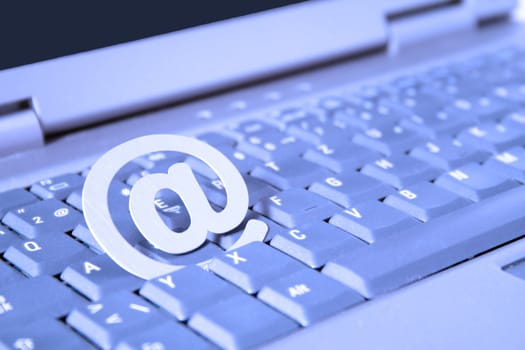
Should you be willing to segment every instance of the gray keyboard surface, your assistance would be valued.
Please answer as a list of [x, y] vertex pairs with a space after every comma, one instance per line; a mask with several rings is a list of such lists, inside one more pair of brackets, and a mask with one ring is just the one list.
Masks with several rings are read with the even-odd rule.
[[[170, 255], [151, 246], [137, 231], [127, 207], [131, 185], [147, 174], [166, 171], [175, 162], [189, 163], [211, 204], [219, 211], [227, 202], [223, 185], [211, 169], [196, 159], [168, 151], [145, 155], [123, 167], [110, 186], [108, 202], [116, 225], [126, 239], [145, 255], [173, 264], [191, 264], [184, 269], [145, 282], [124, 271], [102, 252], [83, 220], [81, 196], [84, 180], [89, 171], [61, 175], [0, 194], [0, 348], [41, 347], [60, 337], [62, 348], [143, 349], [245, 349], [260, 346], [321, 322], [327, 318], [450, 267], [520, 237], [525, 221], [525, 68], [515, 63], [525, 59], [525, 49], [510, 48], [410, 75], [348, 95], [331, 95], [318, 99], [314, 107], [286, 108], [272, 118], [246, 120], [197, 136], [222, 152], [233, 162], [245, 179], [251, 196], [247, 217], [265, 221], [270, 229], [265, 242], [252, 243], [231, 251], [226, 251], [240, 235], [242, 227], [225, 235], [210, 235], [202, 249], [179, 256]], [[188, 227], [190, 218], [178, 194], [161, 190], [154, 201], [159, 215], [170, 229], [178, 232]], [[524, 275], [522, 266], [509, 271], [519, 277]], [[211, 260], [205, 269], [193, 264], [203, 260]]]

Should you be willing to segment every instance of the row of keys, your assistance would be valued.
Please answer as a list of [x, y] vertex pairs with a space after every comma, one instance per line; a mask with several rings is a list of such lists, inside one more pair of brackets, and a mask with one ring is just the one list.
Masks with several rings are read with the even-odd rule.
[[[366, 202], [365, 198], [352, 199], [353, 193], [344, 186], [345, 182], [335, 177], [327, 177], [323, 183], [314, 183], [311, 190], [322, 195], [318, 196], [308, 191], [295, 189], [287, 190], [262, 200], [255, 205], [254, 210], [270, 218], [285, 227], [293, 228], [301, 226], [304, 222], [319, 221], [330, 219], [330, 223], [369, 243], [373, 242], [400, 227], [410, 226], [410, 216], [424, 222], [455, 210], [469, 203], [462, 197], [477, 201], [517, 186], [517, 183], [500, 176], [493, 172], [482, 171], [482, 166], [471, 164], [442, 175], [433, 184], [422, 182], [402, 188], [397, 194], [377, 181], [367, 195], [375, 199], [384, 198], [384, 204], [374, 201]], [[48, 226], [59, 232], [38, 231], [30, 225], [31, 230], [27, 229], [27, 219], [22, 226], [10, 216], [11, 212], [6, 217], [5, 222], [28, 238], [24, 240], [10, 241], [4, 258], [29, 276], [60, 273], [75, 259], [87, 256], [91, 253], [69, 237], [58, 233], [70, 231], [74, 225], [70, 224], [66, 226], [53, 225]], [[197, 262], [200, 257], [221, 252], [212, 244], [208, 244], [208, 249], [201, 250], [199, 255], [194, 254], [189, 261], [184, 257], [177, 257], [176, 261], [160, 252], [153, 252], [151, 247], [143, 246], [149, 255], [175, 263]], [[82, 237], [78, 225], [72, 234], [87, 244], [100, 251], [86, 228]], [[217, 238], [222, 248], [227, 248], [238, 238], [239, 232]], [[359, 190], [366, 187], [358, 185], [361, 177], [361, 185], [374, 181], [355, 172], [350, 178]], [[29, 206], [33, 209], [51, 203], [63, 205], [48, 199]], [[347, 208], [342, 214], [336, 214], [341, 210], [321, 197], [325, 197]], [[32, 220], [36, 216], [30, 211], [19, 213], [18, 219], [26, 217]], [[35, 228], [44, 227], [47, 220], [39, 216]], [[283, 228], [277, 226], [268, 237], [268, 241]], [[61, 251], [65, 251], [69, 254], [58, 259]], [[383, 204], [399, 210], [394, 212]], [[67, 218], [67, 213], [57, 219]], [[56, 213], [55, 205], [50, 212]], [[271, 227], [276, 225], [268, 221]], [[360, 197], [358, 192], [354, 195]]]

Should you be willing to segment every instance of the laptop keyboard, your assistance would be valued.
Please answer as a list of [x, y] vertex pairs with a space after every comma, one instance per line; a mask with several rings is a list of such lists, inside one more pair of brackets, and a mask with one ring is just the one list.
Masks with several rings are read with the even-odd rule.
[[[211, 235], [200, 250], [175, 257], [153, 248], [137, 231], [127, 210], [131, 185], [147, 173], [165, 172], [174, 162], [185, 161], [190, 165], [209, 200], [218, 211], [227, 202], [222, 184], [207, 166], [195, 159], [171, 152], [148, 154], [123, 167], [110, 187], [108, 203], [116, 225], [126, 239], [144, 254], [171, 264], [190, 264], [187, 268], [144, 282], [121, 269], [102, 251], [83, 222], [81, 196], [87, 170], [79, 174], [63, 174], [23, 188], [0, 193], [0, 281], [0, 344], [7, 349], [92, 349], [244, 349], [260, 346], [339, 312], [447, 268], [523, 235], [525, 220], [525, 86], [525, 50], [510, 48], [399, 78], [380, 86], [365, 87], [353, 94], [324, 96], [315, 107], [292, 107], [271, 118], [248, 120], [197, 136], [226, 154], [244, 176], [250, 193], [250, 209], [241, 228], [226, 235]], [[172, 191], [160, 191], [155, 202], [159, 214], [169, 228], [179, 232], [189, 226], [189, 216], [180, 198]], [[253, 218], [266, 222], [270, 230], [264, 242], [252, 243], [232, 251], [225, 251], [237, 240], [246, 221]], [[212, 258], [204, 267], [194, 264]]]

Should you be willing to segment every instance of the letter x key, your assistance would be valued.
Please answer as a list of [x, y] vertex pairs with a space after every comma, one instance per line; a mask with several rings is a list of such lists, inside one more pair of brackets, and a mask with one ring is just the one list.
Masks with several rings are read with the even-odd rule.
[[232, 253], [225, 255], [232, 260], [235, 265], [237, 265], [242, 262], [247, 262], [247, 259], [243, 257], [239, 256], [238, 252], [237, 251], [233, 251]]

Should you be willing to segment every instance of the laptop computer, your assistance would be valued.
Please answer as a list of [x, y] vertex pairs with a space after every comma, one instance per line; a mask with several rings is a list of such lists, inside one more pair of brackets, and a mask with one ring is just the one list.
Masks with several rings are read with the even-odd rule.
[[[0, 253], [0, 349], [324, 349], [444, 349], [524, 349], [525, 343], [520, 321], [525, 310], [525, 214], [525, 68], [524, 27], [512, 14], [517, 4], [513, 1], [483, 1], [396, 0], [367, 3], [334, 0], [301, 2], [138, 40], [6, 69], [0, 72]], [[166, 173], [175, 162], [189, 165], [212, 207], [219, 212], [229, 201], [217, 173], [185, 152], [147, 152], [119, 169], [107, 191], [112, 221], [133, 248], [156, 261], [186, 267], [146, 281], [121, 269], [94, 237], [83, 217], [83, 185], [90, 169], [104, 153], [128, 140], [151, 134], [181, 134], [200, 139], [221, 152], [240, 172], [248, 190], [249, 202], [246, 218], [265, 222], [268, 231], [264, 239], [229, 251], [244, 227], [219, 236], [210, 232], [201, 248], [185, 254], [168, 254], [145, 240], [135, 226], [128, 205], [134, 185], [148, 175]], [[158, 215], [170, 229], [179, 233], [188, 227], [190, 218], [182, 200], [172, 191], [159, 191], [154, 201]]]

